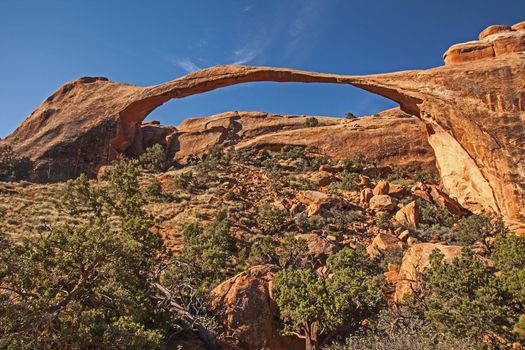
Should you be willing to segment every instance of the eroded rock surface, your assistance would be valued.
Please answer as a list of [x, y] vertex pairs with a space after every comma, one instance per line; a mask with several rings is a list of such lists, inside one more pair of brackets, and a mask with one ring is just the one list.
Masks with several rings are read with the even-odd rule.
[[296, 337], [280, 335], [279, 326], [278, 308], [273, 298], [272, 292], [274, 275], [278, 268], [273, 265], [259, 265], [251, 268], [222, 283], [211, 292], [214, 298], [214, 307], [220, 310], [224, 316], [222, 320], [227, 332], [235, 335], [242, 349], [261, 349], [266, 348], [276, 350], [285, 350], [304, 349], [304, 342]]
[[[525, 214], [525, 59], [522, 23], [511, 27], [511, 32], [499, 32], [483, 37], [483, 44], [492, 45], [494, 54], [474, 54], [474, 59], [463, 60], [465, 64], [452, 64], [432, 69], [363, 76], [325, 74], [278, 68], [238, 66], [218, 66], [194, 72], [171, 82], [149, 87], [141, 87], [112, 82], [104, 78], [84, 78], [66, 84], [50, 97], [6, 140], [20, 155], [30, 157], [36, 164], [35, 176], [42, 180], [61, 180], [77, 176], [81, 171], [95, 177], [98, 167], [108, 163], [120, 153], [126, 152], [134, 142], [142, 121], [154, 109], [171, 99], [184, 97], [239, 83], [262, 81], [350, 84], [396, 101], [404, 112], [417, 116], [425, 123], [430, 145], [434, 150], [444, 189], [463, 206], [475, 211], [486, 210], [503, 216], [513, 230], [524, 230]], [[337, 140], [344, 131], [337, 126], [331, 138]], [[307, 128], [302, 137], [319, 132], [316, 128]], [[342, 152], [348, 151], [348, 145], [344, 143], [340, 145]], [[293, 135], [282, 139], [284, 143], [289, 143]], [[484, 49], [465, 51], [476, 52]]]

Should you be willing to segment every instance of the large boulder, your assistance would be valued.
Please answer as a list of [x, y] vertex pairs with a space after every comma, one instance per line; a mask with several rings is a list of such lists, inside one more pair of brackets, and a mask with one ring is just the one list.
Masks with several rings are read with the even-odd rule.
[[388, 195], [390, 186], [389, 187], [389, 182], [385, 180], [380, 180], [376, 185], [373, 190], [373, 193], [375, 196], [380, 195]]
[[437, 243], [419, 243], [411, 246], [404, 255], [401, 264], [398, 275], [398, 281], [396, 287], [395, 297], [396, 301], [401, 302], [405, 296], [412, 293], [418, 287], [420, 275], [426, 271], [430, 265], [430, 257], [433, 251], [437, 249], [444, 255], [444, 262], [449, 263], [462, 254], [462, 246], [450, 246]]
[[369, 204], [370, 209], [377, 211], [384, 211], [389, 212], [393, 211], [396, 206], [396, 200], [388, 195], [375, 195], [370, 199]]
[[398, 210], [394, 216], [394, 220], [399, 224], [406, 227], [411, 229], [416, 230], [418, 226], [420, 217], [419, 209], [416, 201], [413, 201], [403, 207], [399, 210]]
[[240, 349], [261, 349], [266, 348], [274, 350], [304, 350], [304, 341], [292, 336], [281, 336], [280, 331], [278, 308], [273, 298], [272, 292], [274, 276], [278, 268], [273, 265], [259, 265], [251, 268], [223, 282], [212, 291], [213, 307], [222, 314], [222, 321], [226, 332], [234, 334], [238, 341]]

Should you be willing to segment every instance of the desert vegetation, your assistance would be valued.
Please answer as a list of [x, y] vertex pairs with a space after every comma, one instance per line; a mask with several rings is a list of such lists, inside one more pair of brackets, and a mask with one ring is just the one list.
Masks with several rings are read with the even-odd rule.
[[[269, 321], [277, 333], [304, 340], [302, 347], [309, 349], [500, 349], [523, 345], [525, 309], [525, 239], [510, 232], [499, 218], [459, 211], [434, 186], [431, 173], [422, 177], [419, 169], [381, 169], [358, 153], [344, 162], [308, 153], [303, 148], [288, 146], [276, 151], [214, 147], [205, 156], [192, 158], [187, 164], [171, 168], [159, 147], [152, 147], [140, 159], [115, 162], [98, 182], [83, 177], [63, 183], [39, 185], [22, 182], [0, 182], [0, 195], [4, 204], [0, 206], [0, 265], [0, 347], [14, 349], [69, 348], [149, 349], [185, 346], [184, 339], [193, 338], [208, 348], [249, 345], [248, 340], [225, 320], [245, 314], [224, 314], [228, 308], [216, 307], [226, 282], [233, 289], [236, 274], [267, 265], [272, 271], [272, 297], [279, 312]], [[411, 293], [396, 298], [405, 259], [423, 243], [434, 247], [427, 267], [417, 271]], [[457, 247], [459, 254], [450, 257], [437, 248]], [[269, 296], [249, 295], [243, 298], [265, 298]]]

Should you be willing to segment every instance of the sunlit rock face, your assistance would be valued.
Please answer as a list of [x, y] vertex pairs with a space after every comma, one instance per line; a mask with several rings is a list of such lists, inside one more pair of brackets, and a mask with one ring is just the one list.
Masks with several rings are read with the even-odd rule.
[[[502, 26], [489, 28], [480, 34], [480, 40], [449, 49], [445, 55], [446, 66], [431, 69], [362, 76], [353, 76], [308, 72], [278, 68], [237, 66], [218, 66], [195, 72], [173, 81], [150, 87], [141, 87], [112, 82], [104, 78], [84, 78], [66, 84], [44, 102], [6, 141], [21, 155], [30, 157], [36, 164], [34, 178], [43, 181], [71, 178], [83, 172], [95, 177], [98, 168], [128, 150], [133, 144], [145, 117], [154, 109], [171, 99], [184, 97], [239, 83], [261, 81], [350, 84], [398, 102], [402, 111], [421, 118], [429, 137], [445, 189], [464, 206], [473, 210], [486, 210], [501, 215], [518, 231], [522, 230], [525, 219], [525, 67], [524, 23], [508, 27]], [[337, 139], [337, 133], [330, 136]], [[351, 147], [346, 146], [350, 155]]]

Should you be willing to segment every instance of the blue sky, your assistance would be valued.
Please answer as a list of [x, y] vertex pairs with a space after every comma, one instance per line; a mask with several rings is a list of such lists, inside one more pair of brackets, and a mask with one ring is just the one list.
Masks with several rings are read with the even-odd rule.
[[[219, 64], [243, 64], [287, 67], [333, 73], [362, 74], [434, 67], [442, 64], [442, 54], [451, 44], [475, 39], [480, 31], [490, 24], [511, 24], [525, 20], [525, 0], [486, 0], [366, 0], [146, 0], [0, 0], [0, 137], [6, 136], [46, 98], [64, 82], [83, 76], [105, 76], [112, 80], [141, 85], [151, 85], [174, 79], [192, 70]], [[358, 115], [373, 113], [394, 106], [391, 102], [348, 86], [305, 84], [252, 83], [240, 85], [170, 102], [156, 110], [148, 118], [175, 125], [187, 117], [209, 115], [230, 110], [259, 110], [277, 113], [343, 116], [348, 110]]]

